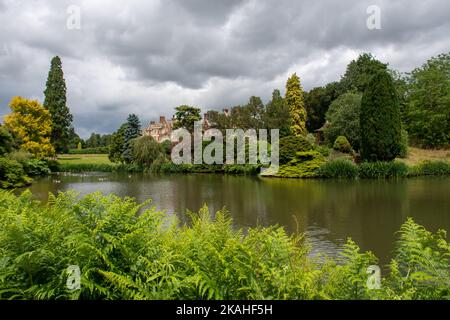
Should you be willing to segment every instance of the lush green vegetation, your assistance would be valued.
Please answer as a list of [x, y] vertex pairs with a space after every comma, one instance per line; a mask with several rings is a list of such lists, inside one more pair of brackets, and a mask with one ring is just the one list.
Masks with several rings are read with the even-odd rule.
[[328, 145], [332, 146], [339, 136], [344, 136], [355, 150], [359, 150], [360, 146], [360, 118], [361, 94], [353, 93], [347, 93], [340, 96], [334, 101], [331, 104], [326, 114], [326, 118], [328, 122], [328, 126], [325, 127], [324, 131], [325, 139]]
[[[317, 259], [310, 256], [309, 245], [302, 235], [288, 236], [281, 227], [253, 228], [244, 231], [234, 229], [232, 221], [225, 211], [216, 212], [214, 219], [205, 206], [199, 213], [191, 213], [191, 223], [182, 225], [150, 206], [150, 202], [139, 204], [129, 198], [121, 199], [115, 195], [103, 196], [98, 193], [79, 198], [73, 193], [61, 193], [51, 197], [47, 206], [33, 200], [29, 191], [19, 196], [0, 190], [0, 297], [4, 299], [448, 299], [450, 287], [449, 261], [450, 247], [443, 232], [432, 234], [409, 218], [401, 228], [393, 258], [388, 267], [389, 271], [382, 279], [380, 290], [369, 290], [366, 284], [368, 279], [367, 268], [378, 260], [371, 252], [361, 252], [357, 244], [349, 240], [337, 259]], [[66, 286], [68, 265], [78, 265], [81, 272], [81, 288], [70, 292]]]
[[319, 174], [322, 178], [353, 179], [358, 176], [358, 166], [353, 162], [347, 159], [337, 159], [335, 160], [329, 161], [320, 167]]
[[352, 147], [351, 145], [345, 136], [338, 136], [335, 141], [333, 145], [333, 149], [339, 151], [343, 153], [349, 153], [352, 151]]
[[68, 154], [109, 154], [109, 147], [105, 146], [106, 147], [96, 147], [81, 149], [72, 149], [68, 150]]
[[364, 162], [359, 165], [359, 178], [400, 178], [408, 176], [408, 167], [402, 162], [391, 161], [393, 162]]
[[450, 53], [446, 53], [430, 59], [421, 67], [415, 69], [403, 79], [404, 86], [398, 90], [404, 92], [404, 121], [412, 141], [414, 143], [424, 147], [431, 147], [435, 148], [448, 146], [450, 142]]
[[401, 138], [401, 122], [399, 105], [399, 101], [392, 78], [386, 71], [378, 71], [371, 77], [366, 86], [361, 102], [360, 122], [361, 138], [361, 156], [364, 160], [371, 161], [392, 161], [400, 154]]

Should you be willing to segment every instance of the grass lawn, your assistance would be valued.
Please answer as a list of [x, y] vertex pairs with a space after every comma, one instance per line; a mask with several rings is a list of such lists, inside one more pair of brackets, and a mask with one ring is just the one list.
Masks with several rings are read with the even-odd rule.
[[450, 149], [441, 149], [437, 150], [431, 149], [424, 149], [409, 147], [408, 152], [408, 157], [405, 159], [399, 159], [397, 160], [402, 161], [411, 166], [416, 165], [426, 160], [435, 161], [445, 161], [450, 162]]
[[72, 164], [76, 165], [81, 164], [85, 165], [92, 164], [113, 164], [108, 158], [108, 154], [61, 154], [63, 155], [58, 155], [58, 162], [62, 164]]

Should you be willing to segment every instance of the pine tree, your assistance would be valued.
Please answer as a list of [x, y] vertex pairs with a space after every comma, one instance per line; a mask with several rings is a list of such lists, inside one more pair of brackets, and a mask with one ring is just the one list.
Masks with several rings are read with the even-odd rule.
[[116, 132], [114, 132], [112, 136], [112, 140], [109, 153], [109, 160], [116, 163], [119, 162], [123, 162], [122, 154], [124, 150], [124, 141], [125, 141], [124, 137], [125, 131], [127, 127], [127, 123], [123, 123], [120, 127]]
[[51, 142], [57, 152], [63, 152], [67, 151], [69, 143], [69, 131], [73, 118], [66, 103], [66, 86], [63, 73], [61, 59], [57, 56], [51, 60], [51, 66], [46, 84], [46, 88], [44, 92], [45, 96], [44, 107], [51, 113], [52, 123]]
[[304, 104], [303, 90], [301, 86], [299, 77], [294, 73], [288, 80], [286, 86], [286, 95], [285, 99], [290, 111], [291, 121], [291, 133], [294, 135], [299, 135], [306, 136], [307, 134], [306, 124], [307, 116], [306, 110]]
[[123, 161], [126, 163], [132, 163], [133, 161], [133, 151], [132, 140], [140, 136], [140, 122], [138, 117], [134, 114], [130, 114], [127, 119], [127, 126], [124, 132], [124, 149], [122, 155]]
[[401, 148], [401, 123], [399, 102], [394, 84], [390, 75], [385, 71], [380, 70], [374, 73], [365, 90], [361, 103], [360, 121], [361, 139], [361, 156], [363, 160], [374, 161], [390, 161], [399, 155]]

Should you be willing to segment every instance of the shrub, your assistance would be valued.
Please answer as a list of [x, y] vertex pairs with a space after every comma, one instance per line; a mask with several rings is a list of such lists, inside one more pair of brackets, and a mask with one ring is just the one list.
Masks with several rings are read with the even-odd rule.
[[399, 162], [393, 161], [395, 162], [364, 162], [359, 165], [359, 178], [397, 178], [406, 177], [408, 174], [408, 168], [406, 164]]
[[51, 173], [51, 171], [46, 161], [37, 159], [31, 159], [26, 161], [23, 165], [24, 170], [27, 175], [32, 176], [44, 176]]
[[8, 154], [6, 157], [11, 160], [14, 160], [20, 163], [21, 164], [23, 164], [29, 160], [33, 159], [34, 157], [31, 153], [21, 150], [17, 150], [19, 151], [14, 151]]
[[320, 167], [325, 163], [325, 158], [319, 152], [314, 150], [302, 152], [297, 152], [295, 158], [287, 164], [280, 166], [278, 171], [277, 176], [281, 177], [292, 178], [310, 178], [318, 176]]
[[361, 156], [363, 160], [370, 161], [390, 161], [396, 158], [400, 154], [401, 131], [401, 124], [399, 102], [394, 84], [392, 78], [385, 70], [374, 73], [369, 82], [362, 98], [361, 105], [360, 121], [361, 143]]
[[351, 161], [347, 159], [337, 159], [328, 162], [321, 166], [319, 172], [319, 176], [326, 178], [336, 178], [353, 179], [358, 176], [358, 166]]
[[[423, 162], [417, 166], [417, 170], [415, 171], [416, 175], [435, 176], [439, 176], [450, 175], [450, 163], [442, 161], [425, 161]], [[415, 174], [410, 174], [413, 175]]]
[[48, 161], [44, 160], [37, 159], [30, 153], [23, 151], [15, 151], [7, 155], [8, 159], [16, 161], [21, 164], [24, 170], [26, 175], [31, 176], [41, 176], [49, 174], [51, 172], [48, 165]]
[[0, 158], [0, 188], [17, 188], [22, 187], [31, 183], [31, 179], [27, 176], [22, 166], [18, 161], [10, 159], [4, 158]]
[[333, 149], [344, 153], [350, 153], [352, 149], [352, 148], [349, 142], [345, 136], [338, 136], [335, 141], [333, 145]]
[[281, 138], [279, 142], [279, 161], [280, 165], [287, 163], [295, 158], [297, 152], [302, 152], [311, 150], [314, 147], [302, 136], [286, 136], [288, 137]]
[[315, 145], [314, 148], [314, 150], [318, 151], [320, 153], [325, 157], [328, 157], [329, 156], [331, 152], [330, 153], [330, 148], [329, 148], [326, 146], [319, 145]]

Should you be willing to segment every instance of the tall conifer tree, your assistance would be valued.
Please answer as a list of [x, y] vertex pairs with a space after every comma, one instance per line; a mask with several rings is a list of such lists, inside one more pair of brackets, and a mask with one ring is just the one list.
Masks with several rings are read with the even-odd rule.
[[286, 86], [286, 95], [285, 99], [287, 104], [289, 108], [291, 119], [291, 134], [296, 135], [306, 136], [307, 134], [306, 124], [307, 116], [306, 110], [304, 105], [304, 101], [303, 90], [301, 86], [299, 77], [294, 73], [288, 80]]
[[68, 148], [70, 136], [70, 129], [73, 118], [67, 105], [66, 92], [66, 87], [61, 60], [57, 55], [51, 62], [51, 66], [46, 84], [44, 106], [51, 114], [52, 123], [51, 142], [57, 152], [65, 152]]

